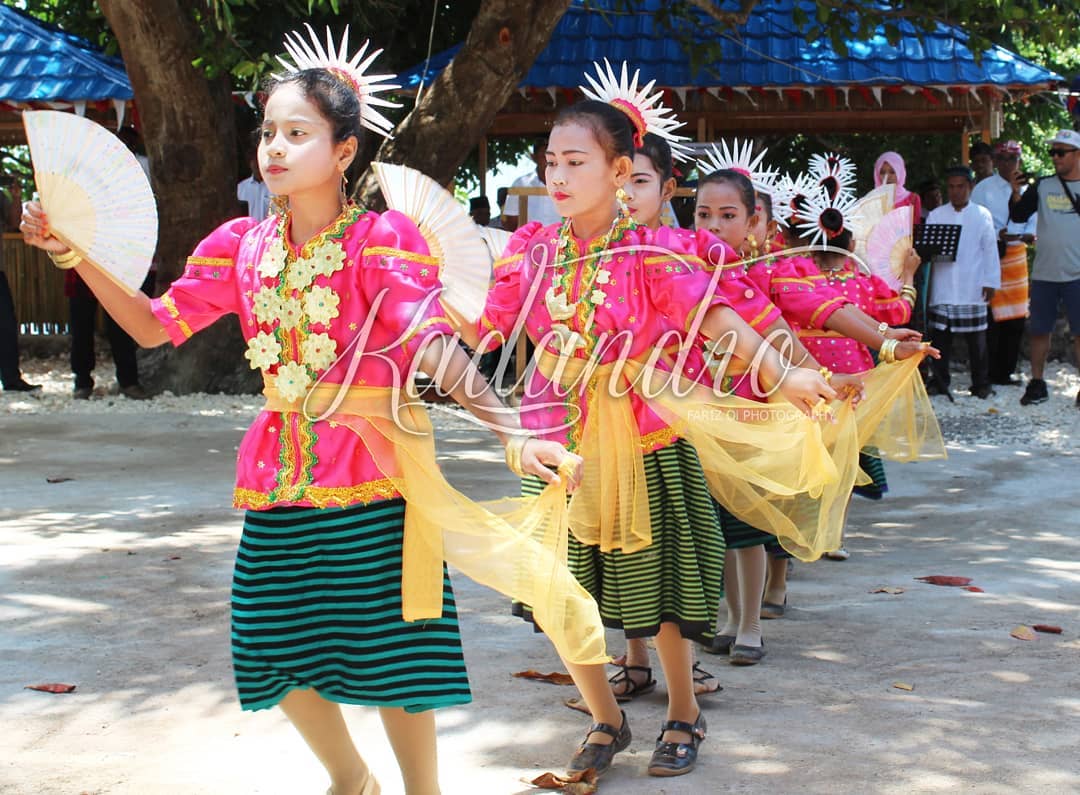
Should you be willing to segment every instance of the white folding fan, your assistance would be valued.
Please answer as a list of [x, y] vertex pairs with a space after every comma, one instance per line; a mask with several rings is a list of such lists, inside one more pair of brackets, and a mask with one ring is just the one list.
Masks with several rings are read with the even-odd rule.
[[866, 245], [866, 261], [872, 272], [880, 277], [895, 290], [899, 290], [902, 285], [902, 275], [904, 262], [912, 245], [912, 207], [907, 205], [888, 212], [870, 231]]
[[852, 223], [853, 238], [855, 243], [854, 252], [856, 257], [865, 260], [866, 256], [866, 242], [870, 231], [894, 206], [895, 185], [888, 183], [876, 188], [858, 199], [853, 207], [859, 218]]
[[505, 230], [489, 227], [478, 227], [479, 233], [488, 247], [492, 262], [498, 261], [502, 257], [508, 243], [513, 233]]
[[155, 199], [142, 167], [120, 139], [100, 125], [71, 113], [52, 111], [26, 111], [22, 114], [33, 163], [35, 180], [41, 204], [48, 218], [52, 234], [133, 295], [138, 290], [149, 270], [157, 241], [158, 221]]
[[460, 203], [434, 180], [417, 170], [401, 165], [373, 161], [372, 167], [388, 206], [407, 215], [416, 223], [434, 256], [441, 260], [440, 277], [445, 289], [440, 300], [449, 305], [468, 322], [477, 322], [483, 311], [490, 283], [492, 260], [488, 248], [475, 223]]

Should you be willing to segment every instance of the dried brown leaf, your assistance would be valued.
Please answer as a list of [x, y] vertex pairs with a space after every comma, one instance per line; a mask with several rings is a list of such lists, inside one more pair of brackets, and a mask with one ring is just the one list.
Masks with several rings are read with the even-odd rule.
[[955, 587], [968, 585], [972, 582], [971, 578], [955, 576], [939, 575], [929, 575], [931, 576], [917, 577], [913, 579], [930, 584], [942, 586], [950, 586]]
[[1020, 625], [1013, 629], [1010, 633], [1011, 636], [1017, 639], [1027, 641], [1033, 641], [1036, 637], [1035, 632], [1032, 628], [1025, 625]]
[[914, 685], [909, 683], [901, 682], [894, 682], [892, 685], [893, 688], [905, 691], [910, 692], [914, 690]]
[[70, 477], [60, 476], [55, 477], [47, 477], [46, 482], [50, 484], [55, 484], [62, 483], [74, 480], [74, 478]]
[[65, 694], [73, 692], [77, 685], [60, 683], [41, 683], [43, 684], [28, 685], [23, 688], [26, 689], [57, 694]]
[[1031, 627], [1037, 632], [1051, 634], [1062, 634], [1062, 628], [1056, 625], [1036, 624]]
[[597, 775], [593, 767], [585, 770], [564, 775], [547, 772], [528, 782], [533, 786], [544, 789], [560, 790], [571, 795], [591, 795], [597, 792]]
[[552, 684], [564, 686], [569, 685], [573, 685], [573, 679], [569, 674], [561, 672], [555, 672], [544, 674], [529, 668], [527, 671], [516, 672], [511, 675], [514, 677], [547, 682]]
[[976, 593], [984, 593], [985, 591], [981, 588], [977, 586], [963, 586], [963, 590]]
[[906, 589], [899, 587], [885, 586], [874, 589], [869, 592], [872, 594], [879, 593], [883, 593], [892, 595], [896, 595], [904, 593]]

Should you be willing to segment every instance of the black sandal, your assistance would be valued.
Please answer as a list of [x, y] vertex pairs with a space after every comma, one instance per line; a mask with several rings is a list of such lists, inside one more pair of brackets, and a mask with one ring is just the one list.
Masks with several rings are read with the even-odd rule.
[[[615, 754], [629, 747], [632, 737], [628, 721], [624, 712], [622, 712], [622, 725], [618, 728], [606, 723], [594, 723], [589, 729], [586, 735], [586, 739], [572, 757], [567, 767], [568, 772], [578, 772], [592, 768], [598, 777], [604, 773], [610, 768]], [[605, 745], [587, 742], [588, 735], [595, 732], [607, 734], [613, 738], [612, 743]]]
[[[720, 692], [724, 689], [717, 681], [715, 676], [709, 672], [701, 668], [699, 661], [695, 661], [692, 670], [696, 697], [704, 696]], [[706, 689], [699, 693], [697, 690], [697, 685], [702, 685], [712, 689]], [[717, 682], [716, 687], [712, 688], [710, 682]]]
[[[706, 737], [706, 722], [703, 713], [699, 713], [697, 720], [692, 724], [682, 721], [666, 721], [662, 726], [647, 772], [650, 776], [667, 777], [683, 775], [692, 771], [696, 764], [698, 746]], [[679, 731], [688, 733], [691, 738], [689, 742], [666, 742], [662, 739], [666, 731]]]
[[[613, 693], [616, 701], [620, 703], [626, 703], [639, 696], [654, 692], [658, 682], [652, 676], [652, 667], [623, 665], [616, 666], [620, 669], [613, 675], [608, 680], [611, 685], [623, 685], [623, 691], [619, 693]], [[631, 671], [640, 671], [646, 674], [644, 684], [631, 677]]]

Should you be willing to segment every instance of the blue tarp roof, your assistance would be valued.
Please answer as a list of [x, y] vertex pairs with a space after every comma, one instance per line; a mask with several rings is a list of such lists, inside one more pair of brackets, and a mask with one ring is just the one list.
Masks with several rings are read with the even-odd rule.
[[[592, 63], [607, 58], [614, 63], [624, 60], [662, 87], [777, 87], [792, 86], [825, 87], [892, 85], [937, 86], [1029, 86], [1056, 82], [1064, 78], [1008, 50], [996, 46], [984, 53], [980, 64], [967, 46], [968, 36], [961, 28], [938, 24], [920, 38], [909, 20], [897, 20], [903, 38], [894, 46], [881, 33], [868, 41], [848, 40], [848, 54], [840, 57], [825, 37], [809, 44], [792, 19], [796, 5], [810, 13], [815, 5], [811, 0], [762, 0], [748, 20], [733, 33], [721, 35], [722, 59], [692, 74], [684, 48], [654, 20], [654, 12], [662, 5], [660, 0], [645, 0], [632, 12], [611, 12], [605, 0], [593, 0], [587, 9], [580, 0], [573, 0], [550, 40], [518, 88], [575, 88], [584, 82], [583, 73], [592, 70]], [[427, 71], [427, 83], [448, 64], [461, 45], [433, 56]], [[425, 68], [423, 63], [400, 76], [403, 87], [415, 89]]]
[[102, 100], [129, 100], [133, 98], [133, 91], [121, 61], [104, 55], [85, 40], [38, 21], [11, 7], [0, 5], [0, 102], [70, 102]]

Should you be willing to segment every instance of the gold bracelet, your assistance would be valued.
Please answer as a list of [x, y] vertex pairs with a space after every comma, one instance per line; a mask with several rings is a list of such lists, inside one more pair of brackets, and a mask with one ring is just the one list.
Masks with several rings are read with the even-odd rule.
[[879, 351], [881, 361], [885, 363], [893, 363], [896, 361], [895, 350], [900, 341], [891, 338], [885, 342], [881, 347]]
[[525, 444], [531, 439], [535, 437], [531, 434], [513, 434], [507, 443], [505, 449], [505, 457], [507, 466], [513, 474], [521, 478], [526, 476], [522, 463], [522, 456]]
[[830, 383], [833, 376], [833, 372], [826, 367], [822, 366], [824, 367], [819, 368], [818, 373], [822, 376], [826, 383]]
[[57, 254], [53, 252], [47, 252], [49, 257], [57, 268], [65, 270], [75, 268], [82, 260], [81, 256], [72, 249], [67, 252], [62, 254]]

